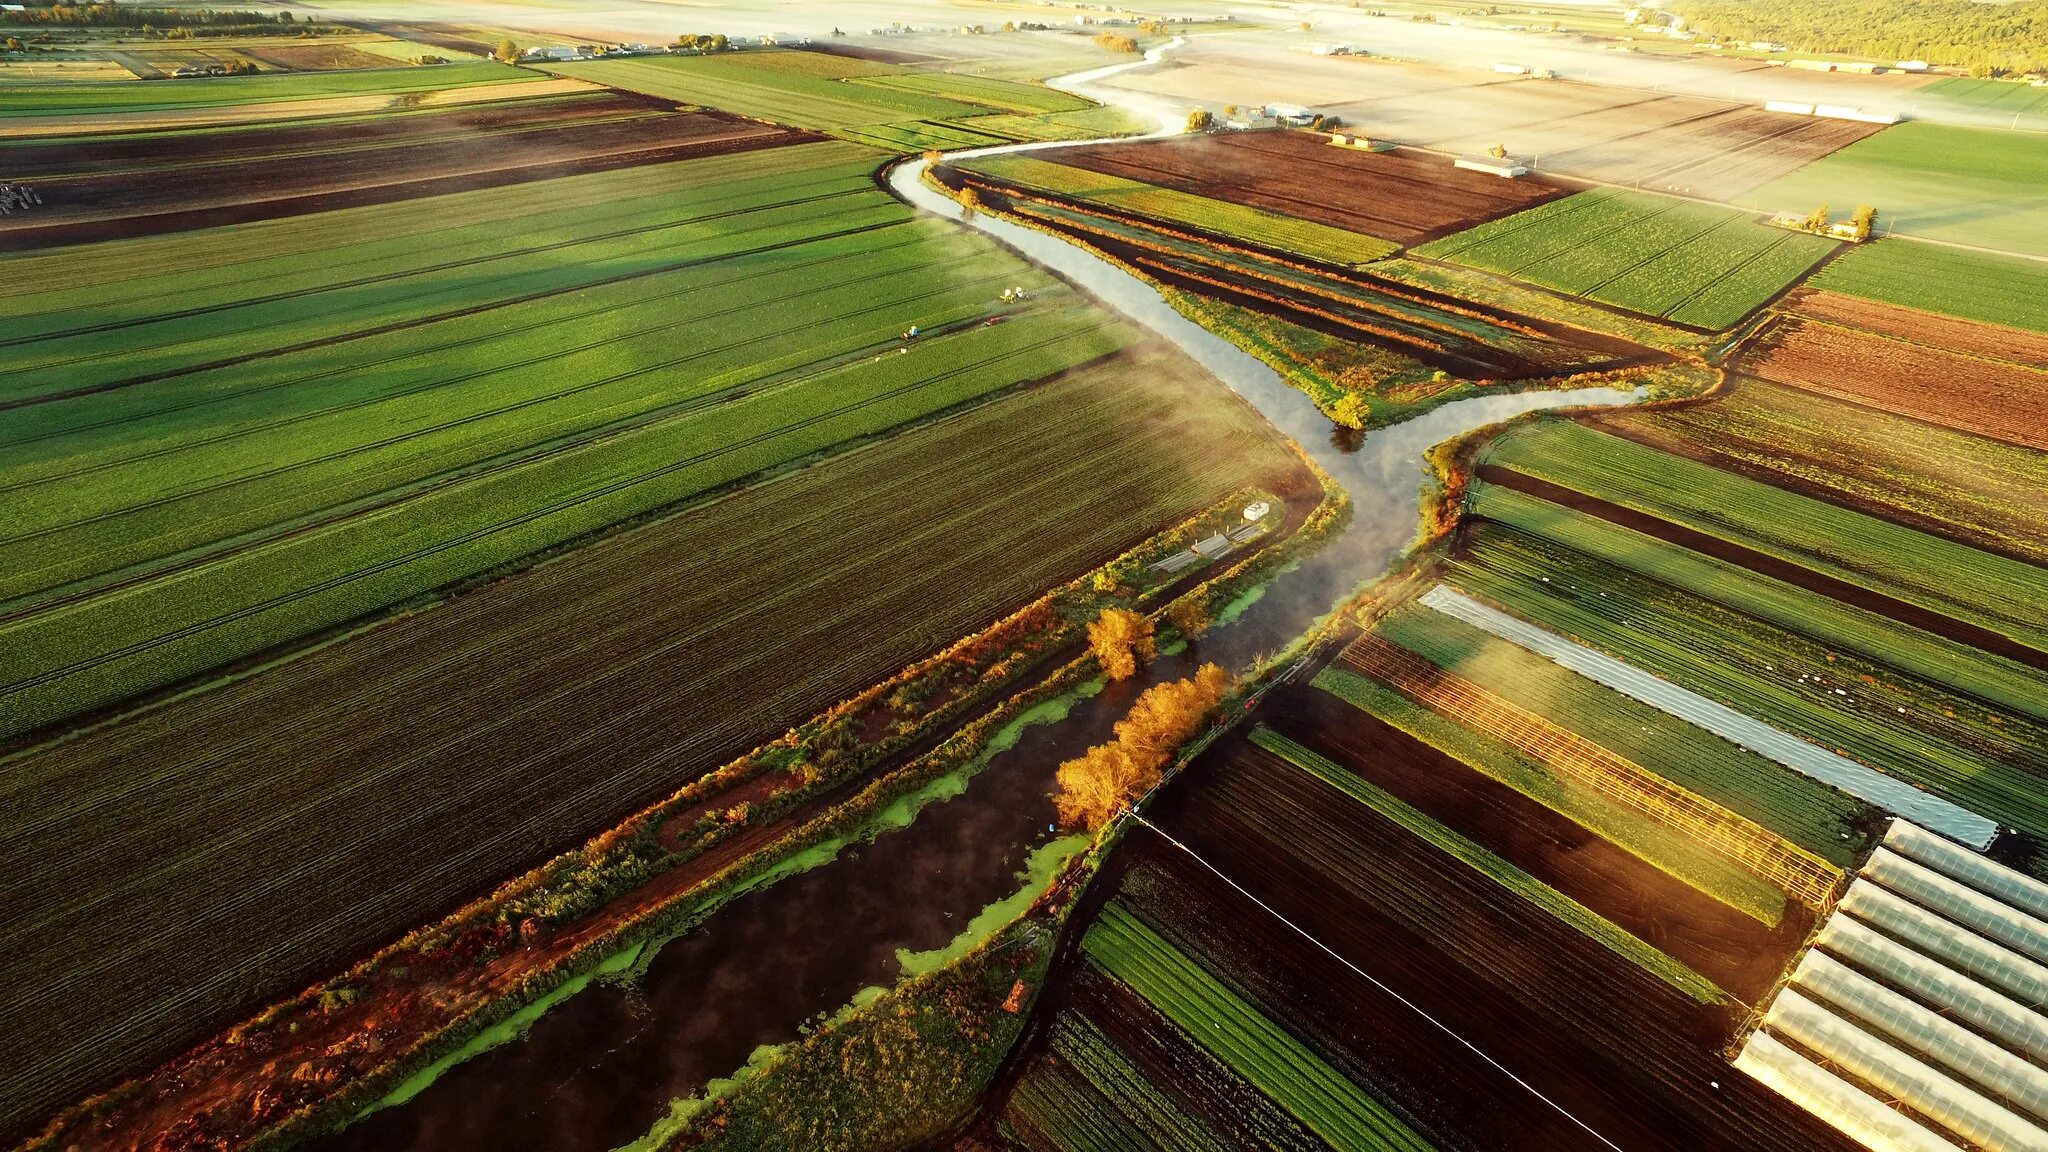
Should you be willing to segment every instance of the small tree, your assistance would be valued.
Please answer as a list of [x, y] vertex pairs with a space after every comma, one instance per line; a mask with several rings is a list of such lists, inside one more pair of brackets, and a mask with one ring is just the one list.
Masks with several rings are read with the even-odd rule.
[[1351, 391], [1345, 393], [1332, 407], [1330, 415], [1335, 422], [1347, 428], [1356, 429], [1365, 428], [1370, 416], [1369, 402], [1362, 392]]
[[1853, 211], [1851, 220], [1857, 240], [1867, 239], [1873, 230], [1876, 214], [1876, 208], [1867, 204], [1859, 204]]
[[501, 62], [510, 63], [516, 61], [520, 55], [520, 47], [512, 40], [508, 38], [500, 41], [494, 53], [494, 57]]
[[1139, 696], [1125, 719], [1117, 723], [1115, 740], [1092, 748], [1059, 766], [1056, 778], [1060, 791], [1055, 800], [1059, 819], [1066, 826], [1091, 831], [1098, 830], [1156, 784], [1177, 750], [1207, 725], [1232, 684], [1231, 676], [1214, 663], [1202, 665], [1193, 678], [1156, 685]]
[[1154, 658], [1155, 650], [1152, 620], [1138, 612], [1121, 608], [1108, 608], [1086, 627], [1090, 646], [1109, 680], [1122, 680], [1134, 675], [1139, 665]]
[[1187, 119], [1186, 130], [1191, 133], [1208, 131], [1214, 125], [1214, 117], [1208, 110], [1198, 108], [1190, 112]]
[[1196, 593], [1177, 599], [1163, 611], [1165, 618], [1187, 639], [1196, 639], [1204, 635], [1214, 622], [1207, 609], [1206, 596]]
[[1489, 155], [1498, 159], [1506, 159], [1509, 155], [1503, 144], [1496, 144], [1489, 149]]
[[959, 201], [962, 206], [963, 220], [972, 220], [978, 211], [983, 208], [983, 203], [977, 189], [970, 185], [964, 185], [959, 194]]
[[1815, 232], [1824, 232], [1828, 227], [1830, 210], [1829, 205], [1824, 203], [1807, 216], [1805, 223], [1807, 230]]

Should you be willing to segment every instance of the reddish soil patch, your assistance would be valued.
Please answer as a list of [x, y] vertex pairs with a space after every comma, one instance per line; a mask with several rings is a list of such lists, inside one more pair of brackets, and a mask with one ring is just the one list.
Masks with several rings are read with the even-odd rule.
[[1745, 1001], [1753, 1002], [1769, 989], [1805, 936], [1811, 915], [1788, 900], [1786, 915], [1774, 930], [1718, 901], [1549, 808], [1326, 692], [1295, 686], [1276, 694], [1264, 718], [1271, 727], [1396, 795], [1641, 938]]
[[1477, 472], [1483, 481], [1528, 494], [1716, 558], [1943, 637], [2039, 669], [2048, 670], [2048, 655], [2002, 634], [1863, 587], [1680, 525], [1497, 465], [1482, 465]]
[[1915, 309], [1812, 288], [1799, 288], [1788, 297], [1786, 305], [1803, 316], [1970, 355], [2005, 360], [2023, 366], [2048, 365], [2048, 334], [1934, 314]]
[[[2000, 360], [1990, 360], [1932, 345], [1818, 321], [1794, 318], [1782, 321], [1742, 357], [1744, 370], [1768, 380], [1967, 432], [2048, 451], [2048, 432], [2039, 416], [2048, 400], [2048, 372]], [[1967, 337], [1983, 339], [1982, 333], [1965, 333]]]
[[404, 143], [374, 150], [245, 159], [156, 173], [140, 170], [36, 182], [45, 207], [0, 221], [0, 250], [19, 250], [209, 227], [816, 140], [814, 134], [747, 121], [715, 112], [694, 112], [542, 126], [491, 136]]
[[1454, 167], [1448, 157], [1405, 149], [1376, 153], [1332, 146], [1321, 133], [1286, 131], [1195, 136], [1168, 141], [1094, 146], [1062, 151], [1060, 162], [1086, 169], [1256, 207], [1371, 235], [1403, 245], [1416, 244], [1562, 196], [1571, 189], [1540, 179], [1511, 181]]
[[830, 43], [815, 43], [803, 46], [802, 50], [827, 55], [887, 64], [912, 64], [927, 63], [943, 59], [937, 56], [877, 47]]
[[[1249, 900], [1195, 860], [1142, 832], [1126, 848], [1148, 854], [1157, 868], [1134, 868], [1124, 881], [1127, 894], [1156, 877], [1130, 901], [1178, 944], [1424, 1128], [1443, 1147], [1583, 1150], [1593, 1144], [1574, 1118], [1623, 1149], [1699, 1152], [1812, 1152], [1850, 1148], [1849, 1142], [1755, 1082], [1730, 1073], [1721, 1051], [1737, 1027], [1738, 1006], [1701, 1006], [1628, 961], [1334, 789], [1237, 738], [1218, 744], [1155, 812], [1154, 821], [1264, 906]], [[1459, 1043], [1446, 1030], [1511, 1071], [1521, 1085]]]
[[368, 53], [348, 45], [316, 44], [270, 46], [239, 49], [247, 56], [282, 69], [301, 71], [337, 70], [392, 67], [400, 62], [391, 58]]

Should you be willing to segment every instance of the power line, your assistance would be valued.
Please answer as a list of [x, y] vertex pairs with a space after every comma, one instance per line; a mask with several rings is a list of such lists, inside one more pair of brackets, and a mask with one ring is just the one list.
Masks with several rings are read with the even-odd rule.
[[1423, 1018], [1558, 1112], [1614, 1152], [1625, 1152], [1622, 1148], [1465, 1038], [1448, 1025], [1431, 1015], [1423, 1008], [1334, 950], [1246, 889], [1211, 863], [1137, 812], [1132, 810], [1127, 816], [1160, 836], [1201, 865], [1236, 891], [1371, 984]]

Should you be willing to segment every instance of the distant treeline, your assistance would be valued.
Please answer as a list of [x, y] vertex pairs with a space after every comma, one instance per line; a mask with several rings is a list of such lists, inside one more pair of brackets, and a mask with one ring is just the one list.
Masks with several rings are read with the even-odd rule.
[[107, 3], [93, 4], [66, 4], [35, 0], [17, 0], [27, 5], [20, 11], [0, 11], [0, 23], [15, 25], [84, 26], [154, 28], [230, 26], [234, 27], [296, 25], [292, 12], [145, 7]]
[[2017, 0], [2011, 3], [1987, 3], [1976, 0], [1790, 0], [1762, 5], [1754, 0], [1673, 0], [1662, 8], [1686, 19], [1689, 30], [1731, 41], [1772, 41], [1796, 52], [1833, 53], [1885, 62], [1918, 58], [1936, 64], [1968, 67], [1978, 76], [2048, 70], [2048, 0]]

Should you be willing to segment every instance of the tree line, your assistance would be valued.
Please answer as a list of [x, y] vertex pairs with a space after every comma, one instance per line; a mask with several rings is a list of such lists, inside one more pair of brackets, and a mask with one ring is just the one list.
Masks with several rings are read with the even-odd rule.
[[1687, 28], [1703, 35], [1736, 42], [1763, 41], [1777, 42], [1796, 52], [1825, 53], [1860, 57], [1883, 63], [1911, 59], [1971, 69], [1972, 75], [1993, 76], [2048, 70], [2048, 0], [2014, 0], [2010, 3], [1982, 3], [1977, 0], [1805, 0], [1765, 5], [1749, 0], [1676, 0], [1664, 9], [1687, 20]]
[[124, 6], [108, 3], [77, 5], [26, 0], [24, 9], [0, 11], [0, 23], [23, 25], [128, 27], [139, 28], [294, 25], [296, 21], [291, 11], [277, 12]]

